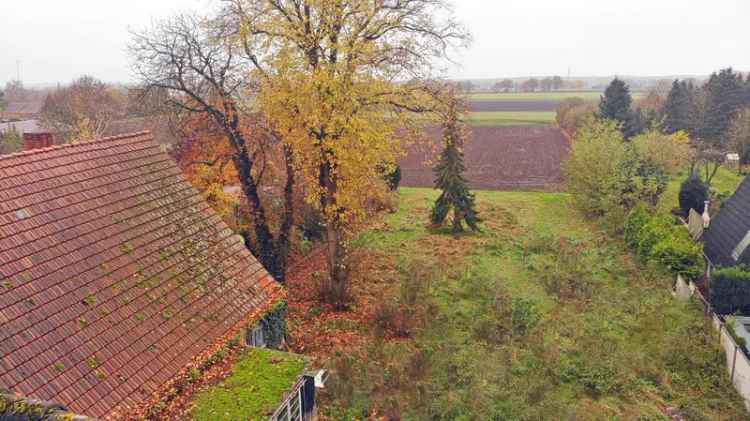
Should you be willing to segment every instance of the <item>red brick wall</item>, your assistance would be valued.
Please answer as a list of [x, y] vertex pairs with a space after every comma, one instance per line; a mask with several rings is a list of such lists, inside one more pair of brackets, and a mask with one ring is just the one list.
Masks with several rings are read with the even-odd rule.
[[53, 137], [51, 133], [24, 133], [23, 137], [24, 141], [24, 150], [27, 151], [36, 149], [45, 148], [49, 147], [53, 145]]

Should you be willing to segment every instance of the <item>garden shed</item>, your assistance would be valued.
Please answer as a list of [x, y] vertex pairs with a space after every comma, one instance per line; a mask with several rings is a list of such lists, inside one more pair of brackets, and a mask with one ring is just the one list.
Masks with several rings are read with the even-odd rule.
[[[187, 181], [173, 161], [147, 132], [126, 135], [0, 156], [0, 385], [5, 397], [0, 403], [20, 408], [38, 408], [27, 402], [44, 402], [45, 410], [67, 411], [103, 419], [136, 419], [156, 415], [180, 394], [187, 391], [224, 356], [250, 342], [273, 346], [283, 338], [285, 293], [246, 248], [241, 237], [234, 234]], [[278, 394], [279, 405], [289, 394]], [[251, 339], [245, 337], [256, 328]]]

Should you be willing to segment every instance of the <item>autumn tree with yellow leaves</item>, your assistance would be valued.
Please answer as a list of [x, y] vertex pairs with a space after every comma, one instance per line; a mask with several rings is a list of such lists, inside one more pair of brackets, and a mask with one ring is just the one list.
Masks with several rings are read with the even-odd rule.
[[[448, 0], [225, 0], [218, 14], [209, 18], [179, 17], [138, 35], [131, 48], [137, 72], [146, 85], [172, 92], [170, 100], [187, 111], [202, 113], [223, 127], [234, 148], [234, 162], [257, 221], [264, 222], [265, 206], [257, 197], [256, 164], [249, 143], [235, 127], [247, 112], [261, 112], [287, 149], [293, 178], [303, 185], [307, 201], [317, 207], [325, 219], [330, 291], [327, 299], [338, 308], [347, 307], [347, 242], [365, 218], [368, 199], [384, 186], [382, 174], [391, 171], [402, 151], [403, 132], [417, 132], [425, 122], [425, 115], [439, 107], [439, 85], [431, 82], [453, 48], [465, 45], [469, 35], [453, 18]], [[255, 225], [260, 238], [270, 237], [268, 250], [275, 250], [268, 226]], [[274, 261], [267, 255], [263, 264]]]
[[462, 46], [468, 39], [467, 33], [451, 16], [449, 4], [442, 0], [232, 0], [225, 3], [224, 20], [234, 31], [242, 50], [253, 65], [252, 78], [257, 81], [257, 99], [259, 107], [294, 151], [295, 167], [307, 188], [307, 200], [317, 206], [325, 217], [327, 254], [330, 285], [328, 300], [338, 308], [346, 308], [348, 279], [347, 244], [355, 228], [364, 220], [367, 199], [385, 171], [391, 170], [402, 150], [396, 129], [415, 128], [424, 122], [422, 114], [434, 110], [436, 89], [429, 82], [436, 73], [435, 65], [445, 59], [452, 48]]

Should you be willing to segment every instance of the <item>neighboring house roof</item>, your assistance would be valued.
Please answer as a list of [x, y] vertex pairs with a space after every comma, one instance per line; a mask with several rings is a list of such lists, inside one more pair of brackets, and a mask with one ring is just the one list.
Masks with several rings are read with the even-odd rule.
[[9, 130], [14, 129], [20, 134], [27, 133], [36, 133], [45, 131], [41, 127], [38, 120], [24, 120], [18, 121], [4, 123], [0, 123], [0, 133], [3, 133]]
[[218, 345], [263, 316], [285, 293], [248, 251], [241, 238], [233, 233], [188, 182], [148, 132], [138, 133], [8, 155], [0, 157], [0, 361], [0, 386], [29, 397], [59, 402], [77, 413], [103, 418], [166, 392], [174, 378], [209, 356]]
[[27, 102], [9, 102], [3, 112], [7, 114], [27, 114], [32, 115], [40, 113], [43, 106], [43, 101], [31, 101]]
[[717, 215], [712, 220], [709, 228], [704, 232], [705, 254], [714, 265], [721, 266], [733, 266], [739, 264], [750, 264], [750, 225], [750, 178], [746, 177], [733, 196], [726, 201]]

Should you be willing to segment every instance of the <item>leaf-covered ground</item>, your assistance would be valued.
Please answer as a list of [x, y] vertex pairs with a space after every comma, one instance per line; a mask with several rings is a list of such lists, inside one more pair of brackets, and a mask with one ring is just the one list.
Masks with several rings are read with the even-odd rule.
[[680, 408], [686, 420], [747, 420], [744, 406], [727, 379], [717, 337], [704, 318], [699, 304], [679, 302], [670, 296], [671, 278], [636, 263], [624, 247], [572, 209], [569, 195], [553, 193], [478, 192], [478, 202], [484, 222], [482, 232], [456, 237], [426, 228], [427, 215], [436, 192], [425, 189], [401, 189], [400, 209], [359, 237], [353, 246], [352, 311], [338, 314], [315, 302], [315, 280], [323, 269], [321, 259], [313, 259], [298, 268], [290, 281], [290, 345], [337, 372], [325, 397], [323, 415], [331, 419], [530, 420], [665, 420], [666, 408]]

